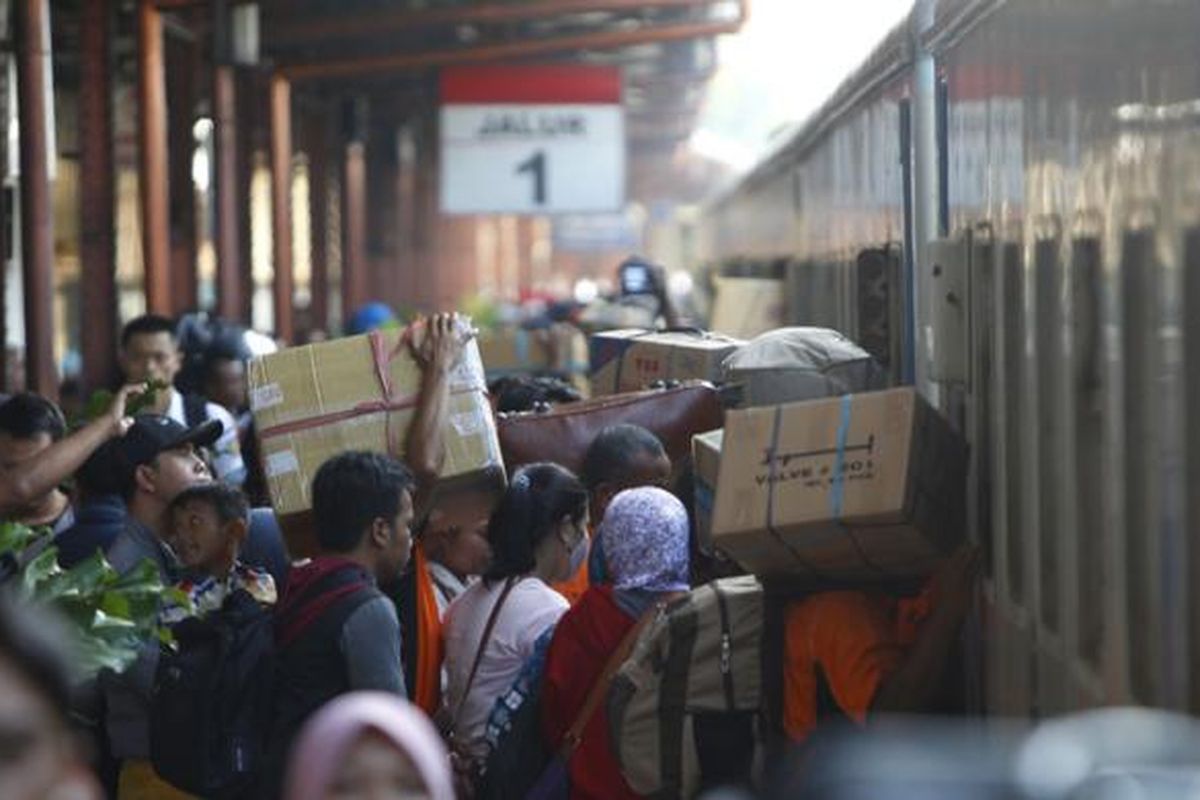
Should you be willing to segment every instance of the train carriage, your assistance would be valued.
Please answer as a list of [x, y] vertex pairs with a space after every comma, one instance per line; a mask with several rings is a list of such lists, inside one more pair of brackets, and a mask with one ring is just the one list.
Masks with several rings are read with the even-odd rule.
[[976, 623], [971, 671], [980, 708], [990, 713], [1032, 716], [1127, 702], [1200, 712], [1200, 608], [1193, 587], [1200, 576], [1200, 546], [1191, 534], [1200, 516], [1200, 425], [1187, 412], [1200, 403], [1200, 5], [1194, 0], [959, 0], [921, 3], [806, 125], [705, 210], [706, 262], [725, 272], [778, 274], [786, 280], [790, 322], [834, 326], [858, 339], [886, 365], [897, 383], [918, 383], [972, 442], [971, 533], [988, 553], [986, 600]]

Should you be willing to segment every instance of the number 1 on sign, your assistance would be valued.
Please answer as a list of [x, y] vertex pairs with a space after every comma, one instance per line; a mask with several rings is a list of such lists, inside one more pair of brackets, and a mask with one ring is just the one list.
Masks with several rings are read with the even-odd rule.
[[529, 159], [519, 164], [516, 171], [518, 175], [528, 173], [533, 176], [533, 188], [534, 202], [538, 205], [544, 205], [547, 199], [546, 194], [546, 156], [544, 151], [538, 150]]

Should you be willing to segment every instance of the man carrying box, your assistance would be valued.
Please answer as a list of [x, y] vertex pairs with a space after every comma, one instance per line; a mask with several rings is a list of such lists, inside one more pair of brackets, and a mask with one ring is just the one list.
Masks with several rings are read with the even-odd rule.
[[785, 624], [784, 698], [783, 723], [790, 740], [805, 742], [820, 724], [840, 717], [863, 725], [871, 715], [886, 713], [921, 713], [931, 709], [943, 688], [953, 646], [973, 599], [980, 563], [979, 548], [965, 545], [949, 558], [918, 597], [902, 599], [874, 591], [832, 591], [812, 595], [788, 607]]

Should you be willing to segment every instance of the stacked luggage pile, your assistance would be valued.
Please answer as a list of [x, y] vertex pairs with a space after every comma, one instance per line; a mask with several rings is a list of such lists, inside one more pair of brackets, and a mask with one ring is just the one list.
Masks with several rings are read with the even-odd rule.
[[[956, 547], [964, 529], [967, 447], [947, 422], [911, 388], [888, 388], [888, 377], [866, 352], [835, 331], [817, 328], [780, 328], [747, 341], [699, 330], [620, 329], [593, 333], [588, 344], [591, 399], [528, 413], [493, 415], [487, 401], [487, 378], [523, 371], [537, 373], [578, 360], [575, 333], [492, 332], [471, 345], [453, 380], [446, 477], [503, 485], [504, 474], [524, 464], [553, 460], [577, 472], [592, 438], [609, 425], [632, 422], [655, 432], [691, 484], [698, 558], [709, 563], [704, 575], [733, 575], [701, 584], [647, 627], [613, 682], [607, 701], [612, 738], [625, 778], [635, 791], [647, 797], [694, 797], [703, 787], [738, 782], [760, 772], [775, 730], [781, 666], [781, 602], [828, 588], [902, 584], [927, 577], [937, 561]], [[394, 330], [290, 350], [253, 362], [249, 377], [271, 493], [300, 553], [311, 474], [330, 452], [347, 449], [400, 449], [420, 371]]]

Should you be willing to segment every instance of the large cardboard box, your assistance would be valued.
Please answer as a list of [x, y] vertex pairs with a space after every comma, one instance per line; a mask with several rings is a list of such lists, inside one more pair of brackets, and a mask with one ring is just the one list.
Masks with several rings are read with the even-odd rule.
[[704, 380], [715, 383], [721, 382], [721, 362], [745, 343], [727, 336], [698, 332], [654, 332], [641, 329], [623, 329], [592, 334], [590, 342], [591, 383], [593, 394], [597, 396], [640, 390], [658, 381], [669, 380]]
[[692, 441], [694, 502], [694, 510], [697, 538], [701, 551], [709, 555], [713, 552], [712, 533], [712, 518], [715, 501], [715, 494], [718, 483], [724, 430], [722, 429], [694, 436]]
[[747, 340], [784, 325], [786, 307], [784, 285], [781, 280], [752, 278], [730, 278], [718, 277], [716, 281], [716, 290], [710, 326], [713, 331]]
[[585, 374], [587, 370], [587, 338], [577, 329], [568, 325], [556, 325], [548, 329], [528, 330], [512, 327], [483, 332], [479, 335], [478, 344], [487, 379], [492, 380], [512, 375], [545, 373], [551, 371], [569, 375]]
[[[310, 486], [317, 469], [332, 456], [352, 449], [403, 454], [408, 426], [414, 412], [422, 373], [402, 339], [404, 331], [394, 330], [289, 349], [249, 362], [251, 405], [261, 446], [261, 455], [274, 507], [281, 516], [310, 509]], [[503, 464], [478, 349], [471, 341], [452, 374], [449, 422], [445, 431], [446, 460], [442, 475], [444, 479], [503, 478]]]
[[924, 576], [964, 538], [967, 450], [964, 440], [912, 389], [907, 388], [771, 407], [732, 411], [727, 414], [712, 527], [713, 544], [747, 569], [763, 576], [787, 575], [817, 579], [874, 581]]

